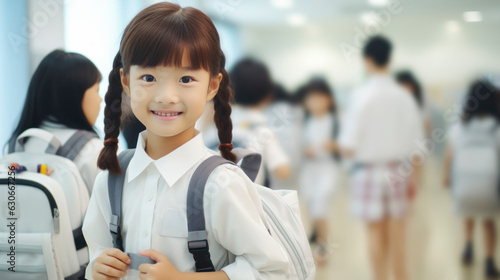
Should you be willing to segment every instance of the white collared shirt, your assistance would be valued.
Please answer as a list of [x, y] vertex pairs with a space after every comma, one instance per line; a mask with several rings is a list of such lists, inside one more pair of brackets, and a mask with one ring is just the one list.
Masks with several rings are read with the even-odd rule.
[[[145, 151], [147, 131], [142, 131], [139, 136], [137, 147], [126, 172], [122, 201], [122, 234], [125, 252], [138, 253], [139, 250], [153, 249], [167, 256], [177, 269], [183, 272], [195, 272], [195, 262], [187, 247], [187, 238], [188, 234], [186, 212], [186, 204], [188, 185], [193, 172], [203, 160], [215, 154], [204, 145], [201, 133], [197, 132], [195, 137], [167, 155], [157, 160], [152, 160]], [[286, 279], [282, 272], [287, 270], [288, 261], [285, 253], [269, 234], [257, 210], [261, 205], [257, 193], [247, 186], [252, 183], [239, 167], [227, 164], [216, 168], [208, 180], [204, 194], [204, 211], [211, 258], [216, 270], [224, 270], [230, 279]], [[83, 225], [83, 232], [89, 248], [90, 263], [86, 272], [86, 278], [92, 279], [92, 272], [96, 257], [100, 255], [104, 249], [113, 247], [109, 227], [111, 211], [109, 202], [107, 181], [108, 171], [102, 171], [96, 179], [94, 189]], [[124, 279], [138, 279], [139, 271], [130, 269]]]
[[255, 182], [261, 185], [265, 183], [265, 168], [271, 173], [278, 167], [281, 165], [289, 165], [289, 160], [272, 129], [267, 124], [264, 113], [256, 109], [247, 108], [240, 106], [232, 106], [231, 118], [233, 125], [233, 144], [261, 154], [262, 158], [262, 163]]
[[396, 83], [390, 75], [373, 75], [365, 85], [353, 93], [352, 100], [346, 114], [339, 139], [339, 143], [343, 147], [354, 151], [354, 160], [360, 162], [381, 163], [406, 159], [409, 154], [418, 149], [417, 142], [423, 139], [423, 122], [416, 102], [412, 95]]

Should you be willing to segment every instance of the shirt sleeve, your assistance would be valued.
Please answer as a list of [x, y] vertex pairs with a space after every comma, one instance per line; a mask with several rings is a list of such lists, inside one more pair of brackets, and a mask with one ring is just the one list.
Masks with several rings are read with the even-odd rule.
[[103, 142], [99, 139], [92, 139], [85, 145], [77, 156], [74, 161], [77, 166], [90, 194], [92, 193], [93, 185], [98, 173], [101, 171], [97, 166], [97, 162], [100, 152], [103, 147]]
[[285, 279], [288, 267], [288, 259], [284, 251], [267, 230], [259, 214], [260, 198], [253, 187], [247, 184], [253, 184], [237, 166], [224, 165], [217, 168], [212, 174], [207, 182], [207, 188], [205, 192], [205, 209], [208, 209], [207, 225], [209, 225], [216, 241], [235, 256], [234, 262], [222, 268], [230, 279]]
[[89, 264], [86, 269], [86, 273], [85, 278], [91, 280], [96, 258], [107, 248], [113, 248], [111, 235], [109, 229], [109, 225], [111, 212], [109, 204], [109, 200], [107, 190], [107, 178], [108, 171], [102, 171], [97, 176], [94, 186], [94, 191], [91, 196], [89, 204], [83, 224], [82, 231], [88, 247], [89, 253]]

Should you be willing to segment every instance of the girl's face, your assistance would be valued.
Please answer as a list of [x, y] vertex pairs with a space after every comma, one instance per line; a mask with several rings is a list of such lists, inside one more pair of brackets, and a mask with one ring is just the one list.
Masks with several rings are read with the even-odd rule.
[[203, 69], [192, 69], [184, 57], [182, 67], [164, 66], [145, 68], [135, 65], [131, 66], [129, 75], [122, 75], [122, 83], [124, 90], [131, 98], [131, 109], [140, 122], [147, 128], [148, 132], [160, 137], [171, 137], [179, 134], [189, 129], [193, 129], [196, 122], [202, 114], [207, 101], [211, 100], [217, 92], [222, 77], [222, 73], [212, 79], [209, 72]]
[[323, 93], [319, 92], [313, 92], [315, 91], [308, 93], [305, 99], [305, 107], [306, 109], [311, 115], [316, 116], [321, 116], [329, 112], [330, 108], [331, 108], [332, 102], [331, 98], [330, 98]]
[[99, 95], [99, 82], [88, 88], [84, 94], [82, 101], [82, 109], [87, 120], [91, 126], [94, 126], [96, 120], [100, 109], [100, 103], [102, 102], [102, 98]]

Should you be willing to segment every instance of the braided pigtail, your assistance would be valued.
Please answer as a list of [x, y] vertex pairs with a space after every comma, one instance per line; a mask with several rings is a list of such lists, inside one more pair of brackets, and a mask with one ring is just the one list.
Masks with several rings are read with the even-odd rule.
[[97, 164], [100, 169], [105, 170], [109, 170], [110, 173], [115, 174], [119, 174], [122, 172], [117, 158], [118, 142], [118, 136], [120, 132], [120, 127], [122, 111], [121, 109], [122, 95], [123, 90], [120, 77], [120, 70], [122, 67], [122, 62], [120, 52], [118, 52], [114, 59], [113, 68], [109, 75], [109, 85], [105, 97], [104, 124], [105, 137], [104, 146], [100, 153]]
[[218, 135], [220, 143], [219, 147], [218, 147], [221, 152], [222, 157], [231, 161], [236, 162], [236, 155], [232, 151], [233, 146], [232, 143], [232, 122], [230, 117], [231, 113], [231, 108], [230, 103], [233, 97], [228, 74], [224, 67], [225, 65], [225, 57], [222, 52], [219, 73], [223, 75], [218, 92], [215, 96], [214, 101], [214, 108], [215, 112], [214, 117], [214, 121], [218, 131]]

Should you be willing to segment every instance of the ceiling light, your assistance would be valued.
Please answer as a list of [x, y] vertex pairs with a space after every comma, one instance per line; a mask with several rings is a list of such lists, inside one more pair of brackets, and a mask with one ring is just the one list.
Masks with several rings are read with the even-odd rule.
[[293, 6], [293, 0], [271, 0], [271, 4], [276, 7], [279, 8], [289, 8]]
[[385, 6], [390, 2], [387, 0], [368, 0], [368, 3], [372, 6], [380, 7], [381, 6]]
[[478, 11], [469, 11], [463, 13], [463, 17], [466, 22], [478, 22], [482, 21], [482, 13]]
[[301, 26], [305, 24], [306, 20], [304, 16], [300, 14], [291, 14], [293, 15], [289, 15], [287, 19], [288, 23], [293, 26]]

